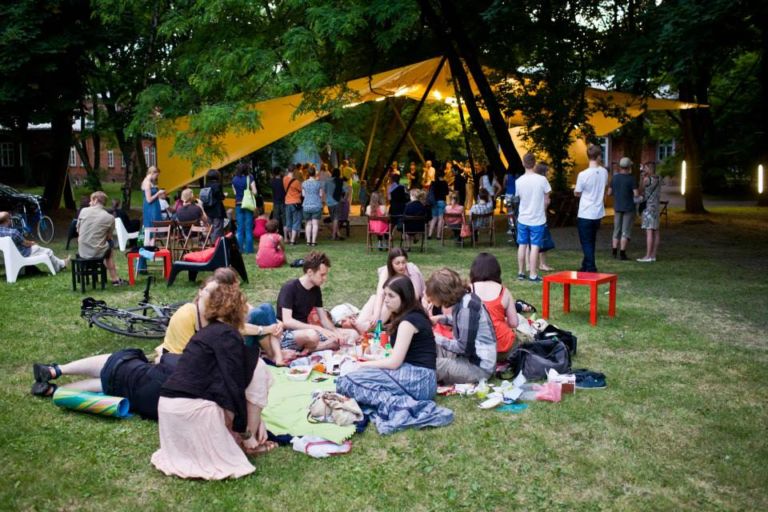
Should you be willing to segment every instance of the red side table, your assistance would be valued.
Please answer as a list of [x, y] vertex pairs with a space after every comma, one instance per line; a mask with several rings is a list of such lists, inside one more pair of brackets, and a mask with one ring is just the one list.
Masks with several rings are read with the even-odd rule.
[[617, 274], [569, 271], [563, 271], [552, 274], [543, 277], [543, 294], [542, 315], [544, 319], [549, 318], [550, 288], [551, 283], [558, 283], [563, 284], [563, 311], [567, 313], [570, 309], [570, 285], [590, 285], [590, 322], [593, 326], [597, 324], [598, 308], [598, 298], [597, 289], [599, 284], [609, 283], [609, 317], [615, 317], [616, 310]]
[[[171, 270], [172, 261], [171, 252], [167, 249], [162, 249], [154, 252], [154, 260], [160, 258], [164, 259], [163, 274], [164, 279], [168, 280]], [[129, 283], [132, 287], [135, 283], [135, 262], [140, 256], [138, 252], [137, 252], [127, 254], [128, 262], [128, 267]]]

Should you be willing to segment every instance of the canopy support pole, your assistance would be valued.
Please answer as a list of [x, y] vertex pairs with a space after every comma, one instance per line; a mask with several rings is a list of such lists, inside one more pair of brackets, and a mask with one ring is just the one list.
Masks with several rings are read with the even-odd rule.
[[[440, 74], [440, 73], [447, 58], [443, 55], [421, 99], [415, 109], [403, 134], [393, 149], [387, 162], [393, 161], [410, 131], [434, 84]], [[380, 187], [384, 177], [384, 173], [378, 178], [374, 188], [374, 190]]]
[[367, 146], [362, 169], [360, 175], [360, 180], [364, 179], [368, 165], [373, 142], [377, 129], [380, 114], [381, 110], [381, 106], [379, 104], [376, 108], [372, 127]]
[[453, 84], [457, 103], [462, 130], [471, 171], [474, 178], [475, 166], [472, 154], [469, 135], [464, 117], [461, 97], [457, 82], [456, 80], [453, 80]]
[[[410, 132], [406, 132], [410, 144], [414, 150], [417, 154], [422, 164], [425, 164], [425, 159], [421, 151], [418, 147], [413, 137]], [[393, 109], [396, 117], [403, 129], [406, 130], [406, 125], [401, 116], [398, 110], [393, 105]], [[387, 99], [391, 102], [391, 97]]]

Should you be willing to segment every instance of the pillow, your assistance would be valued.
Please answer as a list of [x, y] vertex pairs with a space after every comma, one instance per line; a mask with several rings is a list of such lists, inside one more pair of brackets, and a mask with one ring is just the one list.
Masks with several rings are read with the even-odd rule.
[[201, 263], [208, 262], [212, 258], [215, 251], [215, 247], [211, 247], [200, 251], [192, 252], [185, 254], [182, 259], [183, 261], [192, 262], [196, 262]]

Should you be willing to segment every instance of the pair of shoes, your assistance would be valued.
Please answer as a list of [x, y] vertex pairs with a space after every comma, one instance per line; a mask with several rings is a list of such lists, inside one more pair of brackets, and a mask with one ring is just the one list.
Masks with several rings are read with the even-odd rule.
[[651, 262], [655, 262], [656, 260], [656, 258], [644, 257], [643, 258], [639, 258], [635, 261], [644, 263]]
[[427, 240], [432, 240], [432, 236], [430, 234], [427, 238]]
[[524, 281], [526, 278], [525, 274], [523, 273], [518, 273], [517, 278], [520, 281]]
[[533, 277], [528, 277], [528, 281], [533, 282], [542, 282], [542, 280], [541, 276], [537, 275]]
[[32, 385], [31, 392], [34, 396], [49, 397], [53, 396], [58, 386], [54, 384], [47, 382], [36, 382]]
[[613, 258], [617, 258], [618, 254], [618, 250], [614, 248], [613, 250], [612, 248], [612, 254]]
[[118, 279], [114, 281], [112, 281], [112, 285], [116, 287], [125, 286], [129, 284], [128, 281], [126, 281], [122, 279]]
[[620, 258], [618, 258], [622, 261], [628, 261], [629, 259], [625, 252], [622, 251], [620, 254]]

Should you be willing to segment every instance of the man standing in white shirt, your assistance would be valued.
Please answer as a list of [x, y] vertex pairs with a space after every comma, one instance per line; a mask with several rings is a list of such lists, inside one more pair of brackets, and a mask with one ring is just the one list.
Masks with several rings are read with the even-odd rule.
[[580, 198], [577, 222], [578, 233], [583, 253], [583, 260], [579, 271], [586, 272], [597, 272], [595, 260], [595, 251], [597, 232], [600, 226], [601, 220], [605, 216], [604, 201], [605, 191], [608, 178], [608, 172], [602, 165], [602, 147], [598, 145], [591, 145], [587, 150], [589, 161], [589, 167], [578, 174], [574, 195]]
[[523, 164], [526, 172], [515, 181], [516, 195], [520, 198], [519, 205], [517, 238], [518, 248], [518, 280], [525, 280], [526, 255], [528, 255], [528, 280], [534, 282], [543, 281], [538, 274], [538, 257], [546, 227], [546, 209], [550, 201], [551, 187], [546, 177], [540, 175], [535, 172], [536, 159], [532, 153], [526, 153], [523, 157]]

